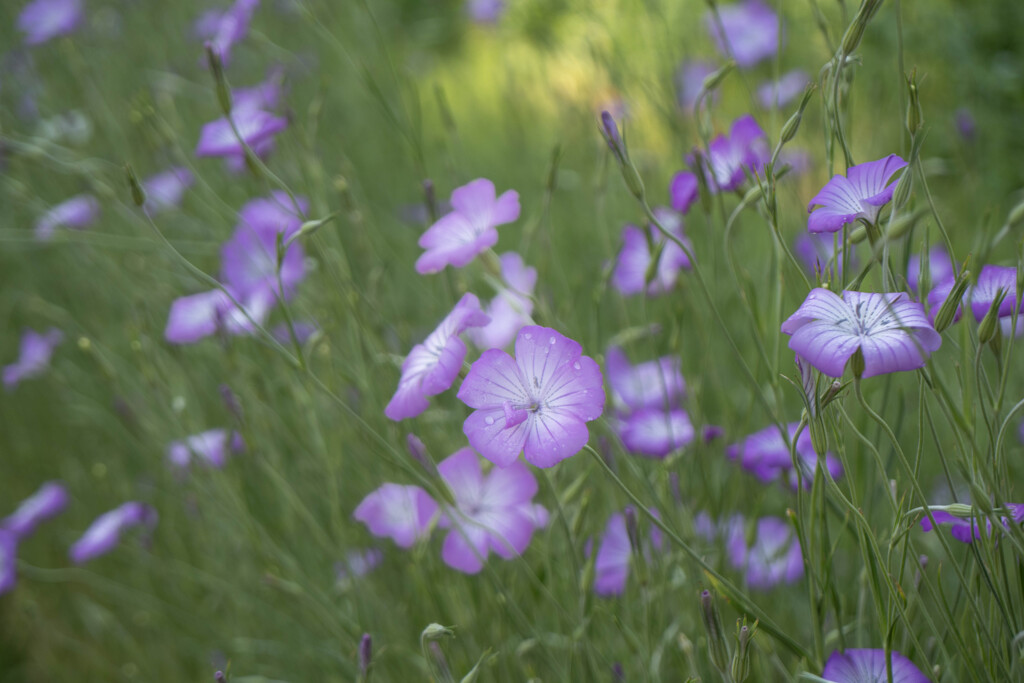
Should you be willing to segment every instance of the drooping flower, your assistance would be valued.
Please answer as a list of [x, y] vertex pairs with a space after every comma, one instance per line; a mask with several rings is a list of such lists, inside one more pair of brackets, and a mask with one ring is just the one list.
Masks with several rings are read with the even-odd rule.
[[[824, 667], [822, 678], [832, 683], [885, 683], [889, 680], [884, 649], [848, 649], [844, 652], [836, 651], [831, 654]], [[896, 651], [891, 651], [892, 671], [892, 683], [932, 683], [908, 658]]]
[[582, 346], [553, 329], [527, 325], [518, 332], [515, 347], [515, 359], [499, 349], [486, 350], [472, 366], [458, 393], [458, 398], [475, 410], [465, 421], [463, 430], [472, 446], [483, 456], [500, 467], [509, 467], [522, 451], [527, 461], [539, 467], [549, 467], [579, 451], [590, 440], [586, 423], [602, 415], [605, 400], [601, 371], [594, 360], [582, 354]]
[[394, 421], [417, 416], [428, 407], [428, 397], [439, 394], [451, 387], [462, 366], [467, 350], [459, 335], [469, 327], [482, 327], [491, 320], [480, 308], [479, 301], [475, 295], [467, 292], [436, 329], [420, 344], [415, 345], [403, 362], [398, 388], [385, 409], [385, 416]]
[[18, 538], [16, 534], [0, 526], [0, 596], [12, 590], [16, 582], [17, 574], [16, 566]]
[[625, 448], [635, 454], [658, 458], [663, 458], [671, 453], [684, 447], [693, 441], [695, 432], [689, 417], [685, 410], [678, 408], [669, 410], [659, 407], [636, 410], [618, 421], [616, 428]]
[[212, 429], [169, 443], [166, 452], [166, 457], [171, 464], [179, 468], [188, 468], [193, 460], [193, 456], [205, 464], [218, 469], [223, 467], [226, 463], [229, 452], [238, 452], [244, 449], [244, 442], [240, 434], [223, 429]]
[[733, 122], [729, 136], [719, 135], [709, 145], [708, 152], [705, 158], [708, 186], [712, 192], [729, 192], [738, 189], [748, 174], [763, 174], [763, 167], [770, 160], [771, 154], [766, 135], [751, 115], [744, 115]]
[[154, 214], [179, 206], [186, 190], [194, 183], [194, 176], [186, 167], [174, 167], [149, 178], [142, 183], [146, 196], [145, 208], [149, 213]]
[[[678, 104], [686, 113], [691, 114], [702, 89], [705, 78], [715, 72], [717, 68], [713, 63], [695, 61], [682, 63], [676, 71], [675, 80]], [[713, 98], [717, 97], [717, 91], [712, 93]]]
[[845, 225], [863, 219], [873, 224], [877, 221], [881, 208], [891, 200], [897, 183], [888, 184], [893, 174], [908, 164], [894, 153], [882, 159], [857, 165], [848, 169], [847, 176], [835, 175], [808, 204], [808, 231], [813, 232], [837, 232]]
[[[794, 244], [794, 252], [811, 273], [820, 273], [823, 278], [835, 275], [842, 276], [843, 261], [842, 242], [837, 245], [830, 235], [803, 232], [798, 235]], [[849, 266], [855, 268], [857, 263], [856, 254], [851, 252], [849, 256]]]
[[70, 559], [76, 564], [82, 564], [109, 552], [118, 544], [122, 531], [135, 526], [145, 526], [150, 532], [156, 526], [158, 519], [157, 511], [144, 503], [132, 501], [122, 504], [121, 506], [99, 516], [79, 539], [71, 547], [69, 553]]
[[[932, 287], [947, 284], [956, 278], [952, 261], [944, 246], [939, 245], [929, 248], [928, 267], [928, 274]], [[915, 253], [909, 257], [907, 269], [907, 282], [911, 291], [917, 292], [922, 275], [921, 270], [922, 260], [920, 255]]]
[[[955, 539], [963, 543], [970, 543], [981, 538], [981, 530], [978, 518], [970, 514], [971, 507], [963, 506], [966, 516], [955, 515], [947, 510], [932, 510], [931, 514], [939, 525], [948, 525], [950, 533]], [[1003, 507], [1009, 512], [1009, 516], [1001, 515], [1000, 520], [1004, 527], [1009, 527], [1010, 523], [1017, 524], [1024, 522], [1024, 504], [1005, 503]], [[934, 528], [929, 518], [926, 514], [919, 522], [923, 531], [929, 532]], [[993, 527], [991, 520], [985, 519], [986, 535], [991, 536]]]
[[23, 501], [11, 515], [0, 521], [0, 529], [10, 532], [19, 540], [29, 537], [40, 523], [61, 513], [67, 506], [69, 499], [68, 492], [64, 485], [58, 482], [53, 481], [45, 483], [31, 496]]
[[451, 197], [452, 211], [435, 222], [419, 239], [419, 246], [426, 250], [416, 262], [416, 269], [419, 274], [437, 273], [446, 266], [463, 267], [473, 260], [476, 255], [496, 244], [498, 239], [497, 226], [515, 221], [520, 215], [519, 195], [515, 190], [509, 190], [496, 197], [495, 185], [489, 179], [480, 178], [454, 190]]
[[780, 107], [784, 106], [803, 93], [808, 84], [812, 82], [811, 77], [805, 72], [799, 69], [785, 73], [776, 80], [764, 82], [757, 89], [757, 97], [760, 104], [766, 108]]
[[8, 365], [3, 368], [3, 383], [6, 390], [11, 391], [22, 381], [43, 374], [49, 366], [54, 350], [63, 340], [63, 333], [56, 328], [51, 328], [44, 333], [38, 333], [30, 329], [25, 331], [21, 340], [18, 360]]
[[705, 14], [705, 26], [723, 57], [735, 59], [737, 65], [743, 68], [751, 67], [772, 56], [778, 51], [779, 21], [778, 17], [772, 9], [759, 0], [746, 0], [742, 2], [717, 6], [717, 20], [712, 9]]
[[762, 517], [757, 522], [752, 541], [748, 544], [742, 520], [734, 518], [729, 526], [726, 541], [726, 551], [731, 565], [744, 573], [747, 583], [751, 588], [761, 590], [769, 589], [781, 583], [792, 583], [802, 578], [804, 571], [802, 553], [794, 531], [785, 520], [775, 517]]
[[24, 7], [17, 21], [18, 28], [25, 36], [25, 45], [38, 45], [59, 36], [71, 33], [79, 27], [84, 17], [81, 0], [33, 0]]
[[685, 215], [689, 208], [698, 199], [698, 180], [696, 175], [688, 171], [682, 171], [675, 174], [672, 179], [670, 186], [670, 202], [672, 209], [680, 214]]
[[81, 194], [53, 207], [40, 217], [35, 226], [35, 236], [37, 240], [44, 241], [50, 240], [54, 236], [56, 229], [60, 227], [79, 230], [83, 229], [93, 224], [99, 215], [100, 207], [98, 200], [90, 194]]
[[811, 291], [796, 312], [782, 324], [781, 331], [791, 336], [788, 347], [828, 377], [840, 377], [848, 360], [860, 350], [863, 360], [863, 377], [921, 368], [925, 363], [927, 356], [941, 346], [941, 337], [930, 324], [920, 303], [912, 302], [905, 293], [869, 293], [843, 290], [842, 297], [826, 289], [816, 288]]
[[619, 347], [610, 347], [606, 354], [606, 370], [611, 391], [612, 400], [617, 409], [635, 411], [652, 408], [663, 408], [677, 405], [685, 396], [686, 386], [681, 371], [679, 358], [675, 356], [664, 356], [656, 360], [631, 365], [624, 352]]
[[503, 279], [506, 286], [490, 301], [485, 310], [492, 321], [485, 326], [471, 329], [466, 332], [475, 345], [481, 349], [503, 348], [512, 342], [520, 328], [532, 322], [533, 302], [531, 298], [537, 279], [537, 270], [532, 267], [527, 267], [518, 253], [510, 252], [501, 255], [499, 260]]
[[[735, 461], [763, 482], [784, 481], [795, 490], [798, 484], [797, 476], [789, 450], [777, 426], [772, 425], [747, 437], [739, 443], [728, 446], [725, 455], [731, 460]], [[796, 440], [796, 453], [799, 459], [804, 487], [810, 489], [818, 458], [813, 446], [809, 430], [804, 429]], [[825, 465], [834, 480], [842, 476], [842, 466], [832, 453], [828, 452], [825, 456]], [[794, 439], [799, 424], [794, 422], [787, 425], [790, 440]]]
[[232, 110], [232, 118], [238, 131], [237, 137], [229, 120], [224, 117], [203, 125], [195, 152], [197, 157], [242, 157], [246, 152], [239, 138], [255, 151], [260, 144], [268, 141], [288, 125], [287, 119], [275, 115], [263, 109], [254, 107], [243, 107]]
[[[622, 295], [629, 296], [646, 292], [647, 296], [656, 296], [670, 291], [676, 282], [680, 270], [691, 266], [685, 251], [673, 241], [667, 238], [653, 225], [649, 226], [647, 234], [636, 226], [626, 225], [623, 230], [623, 245], [618, 255], [612, 277], [612, 284]], [[655, 209], [658, 219], [666, 229], [690, 247], [689, 241], [683, 234], [683, 221], [680, 215], [669, 209]], [[660, 251], [656, 272], [650, 283], [645, 282], [653, 255]]]
[[1017, 271], [1015, 267], [1005, 267], [990, 265], [985, 265], [978, 277], [978, 281], [971, 294], [971, 309], [977, 321], [982, 321], [994, 302], [1000, 290], [1007, 292], [999, 306], [998, 317], [1003, 318], [1011, 316], [1016, 308], [1018, 312], [1024, 312], [1024, 302], [1017, 299], [1016, 289]]
[[484, 476], [479, 457], [471, 448], [462, 448], [437, 465], [439, 471], [455, 497], [455, 509], [445, 506], [439, 524], [443, 528], [449, 529], [442, 548], [442, 559], [451, 567], [469, 574], [480, 572], [491, 550], [504, 559], [512, 559], [524, 552], [530, 543], [534, 530], [545, 525], [547, 521], [547, 511], [532, 502], [538, 488], [536, 480], [525, 463], [515, 462], [505, 468], [494, 467]]
[[435, 516], [438, 510], [438, 504], [419, 486], [386, 483], [362, 499], [352, 515], [355, 519], [365, 524], [374, 536], [391, 538], [400, 548], [409, 548], [417, 541], [428, 536]]
[[252, 17], [259, 4], [259, 0], [236, 0], [230, 8], [217, 16], [215, 24], [211, 23], [212, 33], [209, 37], [210, 48], [218, 55], [225, 66], [230, 62], [231, 50], [234, 45], [245, 37], [248, 32]]

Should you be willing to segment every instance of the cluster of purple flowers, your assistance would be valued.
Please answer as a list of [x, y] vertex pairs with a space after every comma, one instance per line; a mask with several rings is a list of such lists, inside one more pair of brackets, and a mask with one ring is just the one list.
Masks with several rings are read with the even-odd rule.
[[[797, 437], [798, 423], [789, 423], [787, 427], [789, 441], [796, 439], [795, 452], [800, 473], [799, 477], [788, 447], [779, 428], [773, 425], [748, 436], [740, 442], [727, 447], [726, 454], [729, 459], [736, 462], [764, 483], [783, 482], [795, 490], [798, 486], [798, 479], [802, 478], [804, 488], [810, 488], [814, 473], [815, 466], [819, 459], [812, 443], [809, 431], [803, 429]], [[838, 479], [842, 474], [842, 468], [837, 458], [828, 451], [824, 456], [824, 465], [834, 479]]]
[[781, 583], [787, 584], [796, 582], [804, 576], [804, 566], [799, 542], [793, 529], [785, 520], [777, 517], [763, 517], [752, 523], [748, 534], [748, 523], [742, 515], [735, 514], [723, 520], [715, 521], [706, 513], [701, 512], [694, 520], [696, 534], [708, 542], [722, 542], [729, 564], [744, 575], [747, 585], [757, 590], [767, 590]]

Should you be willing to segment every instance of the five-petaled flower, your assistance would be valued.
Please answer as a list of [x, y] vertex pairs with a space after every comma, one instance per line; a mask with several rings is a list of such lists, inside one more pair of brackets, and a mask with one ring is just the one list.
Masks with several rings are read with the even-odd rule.
[[605, 399], [601, 372], [596, 362], [582, 354], [581, 346], [553, 329], [527, 325], [519, 331], [515, 346], [516, 358], [498, 349], [488, 350], [473, 364], [458, 393], [458, 398], [475, 410], [464, 422], [464, 431], [471, 445], [483, 456], [500, 467], [508, 467], [523, 452], [526, 460], [539, 467], [549, 467], [580, 451], [590, 438], [586, 423], [599, 417], [603, 411]]
[[836, 174], [808, 204], [808, 231], [813, 232], [838, 232], [844, 225], [863, 219], [874, 225], [882, 207], [892, 199], [897, 184], [888, 184], [893, 174], [907, 166], [907, 162], [894, 153], [882, 159], [857, 165], [849, 168], [846, 177]]
[[905, 293], [867, 293], [844, 290], [842, 297], [824, 288], [817, 288], [812, 290], [796, 312], [781, 325], [782, 332], [791, 335], [789, 347], [826, 376], [840, 377], [848, 360], [859, 351], [863, 360], [862, 377], [923, 368], [927, 357], [941, 345], [941, 337], [930, 324], [920, 303], [912, 302]]
[[[822, 678], [833, 683], [871, 683], [890, 681], [884, 649], [848, 649], [844, 652], [836, 651], [831, 654], [824, 667]], [[891, 663], [892, 683], [931, 683], [929, 679], [906, 657], [899, 652], [891, 651]]]

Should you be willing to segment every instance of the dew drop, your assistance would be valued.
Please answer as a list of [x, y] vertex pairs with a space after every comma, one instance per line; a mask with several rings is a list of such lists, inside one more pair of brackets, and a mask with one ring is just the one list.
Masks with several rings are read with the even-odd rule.
[[489, 416], [485, 418], [485, 423], [489, 426], [494, 424], [494, 418]]
[[532, 339], [532, 334], [530, 333], [525, 333], [524, 336], [524, 338], [528, 340]]
[[554, 345], [556, 342], [556, 338], [552, 336], [552, 337], [549, 338], [549, 344]]
[[578, 371], [581, 370], [581, 366], [579, 362], [580, 361], [577, 361], [573, 363], [573, 368]]

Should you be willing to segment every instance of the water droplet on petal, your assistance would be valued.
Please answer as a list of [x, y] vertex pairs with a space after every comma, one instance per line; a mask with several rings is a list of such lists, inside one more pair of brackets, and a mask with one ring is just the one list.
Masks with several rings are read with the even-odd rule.
[[485, 423], [489, 426], [494, 424], [494, 418], [489, 416], [485, 418]]
[[530, 333], [525, 333], [524, 336], [524, 338], [528, 340], [532, 339], [532, 334]]
[[556, 338], [553, 336], [549, 338], [549, 344], [554, 345], [556, 342]]
[[577, 361], [573, 363], [573, 368], [578, 371], [581, 370], [581, 364], [578, 362], [580, 361]]

